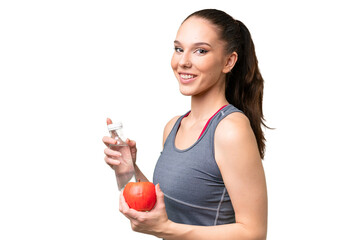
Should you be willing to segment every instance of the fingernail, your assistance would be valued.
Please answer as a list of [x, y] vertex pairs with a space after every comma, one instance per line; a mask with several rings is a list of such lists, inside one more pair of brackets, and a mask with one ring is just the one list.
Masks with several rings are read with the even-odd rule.
[[107, 125], [111, 124], [112, 122], [110, 118], [106, 118], [108, 119], [105, 121], [107, 121]]

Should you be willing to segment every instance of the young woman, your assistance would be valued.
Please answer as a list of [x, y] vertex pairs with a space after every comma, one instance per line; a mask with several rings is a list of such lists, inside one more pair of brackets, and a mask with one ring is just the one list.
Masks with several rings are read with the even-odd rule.
[[[130, 221], [133, 230], [166, 239], [196, 240], [225, 239], [266, 239], [267, 227], [267, 194], [264, 171], [261, 160], [264, 156], [265, 141], [262, 129], [263, 121], [262, 105], [263, 87], [263, 80], [258, 68], [254, 47], [249, 31], [244, 25], [224, 12], [212, 8], [192, 13], [180, 26], [174, 44], [174, 52], [171, 62], [172, 67], [179, 84], [180, 92], [191, 97], [191, 111], [181, 116], [173, 117], [164, 128], [163, 150], [155, 168], [153, 181], [156, 185], [157, 203], [151, 212], [138, 212], [128, 207], [122, 195], [120, 197], [120, 210]], [[107, 148], [105, 160], [110, 166], [118, 164], [114, 159], [117, 153]], [[136, 157], [136, 142], [128, 140], [135, 163]], [[136, 166], [137, 175], [144, 181], [148, 180]], [[107, 146], [115, 140], [105, 136], [103, 140]]]

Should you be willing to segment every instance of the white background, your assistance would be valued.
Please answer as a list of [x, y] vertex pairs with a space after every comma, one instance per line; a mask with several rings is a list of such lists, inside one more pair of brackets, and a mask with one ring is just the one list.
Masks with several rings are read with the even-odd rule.
[[311, 239], [360, 239], [358, 230], [360, 210], [359, 205], [359, 106], [359, 13], [354, 1], [146, 1], [87, 1], [73, 0], [51, 1], [9, 1], [0, 1], [0, 107], [0, 239], [154, 239], [154, 237], [132, 232], [128, 220], [118, 212], [118, 194], [113, 172], [104, 162], [102, 136], [107, 135], [106, 117], [123, 121], [127, 135], [138, 142], [138, 163], [150, 180], [161, 149], [163, 127], [169, 119], [190, 109], [189, 99], [180, 94], [170, 66], [174, 38], [181, 21], [193, 11], [205, 8], [218, 8], [243, 21], [251, 31], [256, 48], [260, 68], [265, 80], [264, 112], [268, 125], [277, 129], [266, 131], [267, 151], [264, 163], [267, 178], [269, 202], [268, 240]]

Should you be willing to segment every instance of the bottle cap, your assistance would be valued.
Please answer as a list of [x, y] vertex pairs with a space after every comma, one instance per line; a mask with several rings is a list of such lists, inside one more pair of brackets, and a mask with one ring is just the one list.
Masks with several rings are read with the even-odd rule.
[[123, 127], [122, 123], [121, 122], [118, 122], [114, 123], [107, 125], [109, 131], [120, 129]]

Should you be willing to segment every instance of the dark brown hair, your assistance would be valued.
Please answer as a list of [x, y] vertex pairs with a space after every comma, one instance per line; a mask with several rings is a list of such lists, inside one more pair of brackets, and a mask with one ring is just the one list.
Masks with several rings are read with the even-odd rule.
[[184, 21], [193, 16], [199, 17], [207, 20], [215, 26], [218, 30], [220, 39], [226, 42], [225, 50], [227, 55], [235, 51], [238, 55], [238, 59], [231, 72], [226, 75], [226, 82], [225, 95], [228, 102], [244, 112], [244, 113], [248, 118], [256, 138], [260, 155], [262, 159], [264, 158], [265, 148], [265, 138], [262, 126], [266, 127], [262, 109], [263, 93], [264, 81], [260, 73], [254, 45], [249, 31], [245, 25], [240, 21], [236, 20], [226, 13], [222, 11], [214, 9], [205, 9], [193, 13], [187, 17]]

